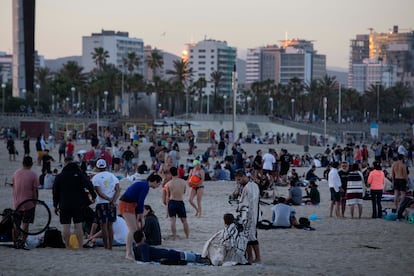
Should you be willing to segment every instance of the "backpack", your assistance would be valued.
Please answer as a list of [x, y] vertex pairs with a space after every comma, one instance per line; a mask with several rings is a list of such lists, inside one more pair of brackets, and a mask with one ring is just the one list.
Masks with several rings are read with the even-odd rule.
[[7, 242], [12, 241], [12, 235], [13, 223], [11, 218], [13, 210], [9, 208], [5, 208], [3, 212], [3, 218], [0, 222], [0, 242]]
[[65, 248], [65, 244], [64, 244], [61, 231], [54, 227], [49, 227], [45, 232], [43, 242], [37, 247], [43, 248], [47, 247], [58, 248]]

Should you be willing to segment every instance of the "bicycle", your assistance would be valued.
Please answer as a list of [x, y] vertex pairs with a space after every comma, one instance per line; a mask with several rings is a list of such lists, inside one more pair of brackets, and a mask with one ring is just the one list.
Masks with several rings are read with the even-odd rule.
[[[50, 225], [51, 219], [51, 212], [49, 208], [45, 202], [41, 200], [37, 199], [27, 199], [19, 204], [15, 210], [9, 208], [5, 209], [0, 215], [4, 218], [1, 221], [2, 223], [6, 221], [11, 221], [14, 226], [19, 234], [22, 233], [26, 235], [37, 235], [42, 233], [46, 231]], [[31, 225], [26, 229], [22, 228], [22, 223], [25, 224], [29, 223]]]

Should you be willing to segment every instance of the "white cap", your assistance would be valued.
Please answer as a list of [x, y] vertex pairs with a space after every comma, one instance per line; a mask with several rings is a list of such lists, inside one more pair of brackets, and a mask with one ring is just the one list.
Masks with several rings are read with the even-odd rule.
[[105, 160], [103, 159], [99, 159], [96, 163], [96, 167], [100, 169], [102, 169], [106, 168], [107, 165]]

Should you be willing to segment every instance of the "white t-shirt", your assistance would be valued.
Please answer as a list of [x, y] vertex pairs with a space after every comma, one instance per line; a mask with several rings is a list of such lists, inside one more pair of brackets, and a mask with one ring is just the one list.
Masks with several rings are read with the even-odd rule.
[[118, 216], [117, 217], [115, 222], [114, 222], [112, 226], [114, 234], [114, 241], [118, 242], [120, 244], [126, 244], [126, 238], [128, 234], [128, 229], [127, 225], [125, 221], [122, 217]]
[[294, 216], [295, 216], [295, 209], [290, 206], [286, 204], [284, 204], [280, 203], [275, 205], [271, 208], [272, 210], [272, 220], [273, 226], [288, 227], [292, 226], [291, 225], [290, 218]]
[[273, 169], [273, 164], [277, 162], [276, 161], [275, 156], [270, 153], [265, 153], [262, 158], [263, 162], [263, 169], [266, 170], [272, 171]]
[[[101, 192], [102, 193], [107, 196], [107, 197], [112, 198], [115, 193], [115, 188], [117, 183], [118, 184], [119, 183], [119, 179], [113, 174], [109, 172], [105, 171], [97, 174], [92, 178], [92, 182], [94, 186], [95, 187], [99, 187]], [[96, 200], [96, 204], [107, 203], [109, 203], [109, 201], [102, 198], [98, 195]]]

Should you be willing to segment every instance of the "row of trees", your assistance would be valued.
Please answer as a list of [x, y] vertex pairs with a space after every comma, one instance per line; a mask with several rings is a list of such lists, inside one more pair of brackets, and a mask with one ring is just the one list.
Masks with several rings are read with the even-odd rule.
[[[162, 78], [158, 73], [163, 66], [163, 58], [160, 50], [154, 49], [144, 62], [152, 72], [152, 79], [149, 81], [136, 71], [143, 63], [135, 52], [131, 52], [124, 58], [122, 67], [118, 68], [112, 64], [107, 63], [109, 56], [108, 52], [102, 48], [95, 48], [91, 55], [97, 67], [90, 72], [85, 73], [80, 65], [73, 61], [69, 61], [57, 72], [52, 72], [47, 68], [39, 68], [36, 73], [36, 82], [40, 85], [39, 94], [27, 95], [26, 103], [34, 103], [39, 98], [40, 112], [66, 112], [64, 103], [73, 98], [73, 87], [81, 96], [82, 102], [75, 102], [65, 106], [75, 113], [77, 109], [88, 112], [95, 112], [97, 104], [102, 104], [96, 99], [103, 99], [103, 92], [108, 91], [108, 102], [111, 110], [119, 110], [114, 105], [115, 96], [122, 96], [121, 92], [134, 93], [137, 100], [139, 91], [148, 94], [156, 94], [159, 106], [168, 110], [170, 114], [178, 114], [188, 112], [207, 113], [207, 106], [210, 106], [209, 113], [215, 113], [232, 112], [231, 95], [224, 95], [218, 92], [223, 82], [223, 73], [218, 71], [213, 72], [208, 79], [202, 78], [194, 79], [194, 73], [186, 60], [177, 60], [173, 62], [173, 69], [165, 71], [167, 78]], [[240, 89], [237, 104], [237, 113], [261, 114], [310, 120], [321, 119], [324, 111], [323, 98], [327, 97], [327, 115], [333, 119], [337, 118], [338, 114], [339, 91], [337, 78], [330, 76], [326, 76], [320, 80], [313, 80], [308, 86], [298, 78], [292, 78], [287, 85], [278, 84], [271, 80], [252, 83], [250, 87]], [[355, 120], [370, 119], [375, 119], [379, 110], [379, 120], [392, 120], [401, 116], [406, 117], [411, 115], [407, 104], [412, 100], [412, 94], [410, 88], [398, 82], [394, 87], [386, 88], [381, 85], [371, 85], [365, 93], [361, 94], [352, 89], [342, 89], [341, 98], [341, 110], [343, 118], [351, 118]], [[21, 110], [22, 100], [8, 98], [10, 104], [6, 105], [6, 111], [14, 111]], [[205, 102], [206, 95], [202, 92], [209, 83], [213, 84], [214, 94], [210, 103]], [[139, 116], [138, 110], [132, 107], [129, 112], [133, 116]]]

